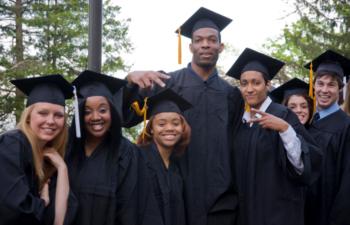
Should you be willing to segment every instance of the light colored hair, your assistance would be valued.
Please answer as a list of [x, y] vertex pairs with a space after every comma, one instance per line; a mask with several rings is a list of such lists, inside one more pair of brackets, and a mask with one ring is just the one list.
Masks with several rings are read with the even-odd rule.
[[[56, 170], [53, 165], [48, 163], [44, 162], [43, 153], [42, 149], [40, 149], [37, 135], [33, 131], [30, 126], [30, 116], [33, 111], [35, 104], [25, 108], [21, 115], [19, 123], [17, 124], [17, 128], [22, 131], [28, 140], [31, 146], [34, 165], [36, 175], [39, 179], [39, 191], [43, 185], [52, 175]], [[64, 125], [62, 131], [51, 141], [46, 145], [53, 148], [59, 153], [59, 154], [63, 159], [66, 150], [66, 146], [68, 138], [68, 128], [66, 124], [67, 122], [67, 115], [65, 115]]]

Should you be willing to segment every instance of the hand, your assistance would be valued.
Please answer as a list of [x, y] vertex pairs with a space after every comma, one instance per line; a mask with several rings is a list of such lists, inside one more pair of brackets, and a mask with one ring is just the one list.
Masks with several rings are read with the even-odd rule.
[[44, 200], [45, 206], [46, 208], [50, 202], [49, 195], [49, 184], [50, 180], [48, 180], [48, 181], [44, 183], [43, 187], [40, 192], [40, 198]]
[[163, 87], [165, 87], [165, 85], [164, 81], [170, 78], [171, 77], [163, 73], [155, 71], [133, 71], [127, 75], [127, 79], [129, 83], [137, 84], [141, 89], [150, 88], [152, 88], [154, 83], [154, 82], [160, 86]]
[[256, 122], [264, 128], [271, 129], [279, 132], [283, 132], [287, 130], [289, 126], [289, 124], [285, 121], [284, 120], [273, 115], [253, 108], [251, 108], [251, 113], [254, 114], [259, 114], [261, 115], [256, 118], [252, 118], [247, 122], [252, 123]]
[[58, 170], [62, 169], [66, 169], [66, 165], [64, 161], [57, 151], [53, 148], [45, 148], [44, 151], [44, 157], [48, 158], [54, 167]]

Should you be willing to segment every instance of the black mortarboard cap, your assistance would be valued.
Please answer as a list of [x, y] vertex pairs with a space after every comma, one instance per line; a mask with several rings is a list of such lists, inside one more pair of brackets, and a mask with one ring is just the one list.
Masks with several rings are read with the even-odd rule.
[[272, 80], [273, 78], [284, 65], [285, 63], [281, 61], [261, 53], [256, 51], [249, 48], [246, 48], [241, 54], [226, 74], [239, 80], [242, 73], [249, 71], [257, 71], [263, 73], [264, 77], [268, 80]]
[[289, 96], [297, 94], [297, 95], [304, 94], [308, 95], [309, 87], [309, 85], [305, 82], [297, 78], [294, 78], [290, 80], [281, 85], [270, 92], [270, 96], [277, 102], [280, 103]]
[[65, 106], [65, 99], [70, 99], [73, 95], [73, 89], [69, 82], [65, 80], [63, 76], [58, 74], [52, 74], [54, 75], [49, 75], [37, 77], [17, 79], [15, 80], [11, 80], [12, 85], [13, 84], [22, 92], [27, 96], [27, 100], [26, 107], [27, 107], [35, 103], [41, 102], [45, 102]]
[[180, 28], [180, 30], [181, 34], [186, 37], [191, 38], [194, 31], [201, 28], [207, 28], [207, 27], [216, 29], [220, 32], [221, 31], [233, 20], [208, 9], [201, 7], [183, 24], [176, 30], [177, 34]]
[[76, 87], [78, 92], [78, 97], [83, 98], [94, 96], [103, 96], [111, 99], [112, 97], [119, 89], [127, 84], [127, 81], [92, 71], [88, 70], [84, 70], [86, 71], [81, 72], [77, 78], [71, 84]]
[[343, 79], [344, 76], [348, 77], [350, 74], [350, 59], [349, 59], [342, 55], [336, 52], [331, 50], [328, 50], [323, 53], [305, 65], [303, 66], [309, 70], [312, 62], [312, 67], [313, 71], [319, 74], [322, 73], [327, 72], [331, 72], [336, 74], [339, 78]]
[[182, 115], [184, 111], [192, 107], [191, 103], [190, 103], [182, 97], [169, 88], [166, 89], [150, 97], [147, 102], [148, 109], [147, 118], [148, 119], [152, 116], [153, 116], [159, 113], [166, 112], [174, 112], [178, 113]]

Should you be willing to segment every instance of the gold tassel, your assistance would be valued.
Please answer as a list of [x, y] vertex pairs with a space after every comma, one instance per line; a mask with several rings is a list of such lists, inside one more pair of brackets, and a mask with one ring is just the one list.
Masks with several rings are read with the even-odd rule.
[[310, 65], [309, 76], [309, 95], [310, 97], [313, 101], [313, 110], [312, 115], [316, 110], [316, 102], [314, 93], [313, 88], [313, 65], [311, 61]]
[[145, 97], [144, 100], [144, 104], [141, 110], [140, 107], [137, 101], [134, 101], [131, 105], [131, 106], [135, 111], [138, 116], [143, 116], [143, 122], [142, 139], [144, 140], [145, 135], [149, 135], [146, 132], [147, 113], [148, 107], [147, 103], [148, 97]]
[[179, 27], [178, 32], [178, 64], [181, 64], [182, 62], [182, 50], [181, 35], [181, 30]]
[[245, 111], [249, 113], [250, 113], [251, 109], [249, 105], [247, 105], [249, 104], [245, 102]]

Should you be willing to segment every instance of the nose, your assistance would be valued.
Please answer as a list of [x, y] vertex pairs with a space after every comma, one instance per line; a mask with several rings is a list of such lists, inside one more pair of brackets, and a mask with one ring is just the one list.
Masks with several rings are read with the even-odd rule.
[[249, 83], [247, 85], [247, 89], [246, 87], [247, 92], [251, 93], [252, 91], [253, 93], [253, 85]]
[[295, 111], [296, 113], [300, 113], [301, 111], [301, 106], [297, 105], [299, 106], [296, 106]]
[[99, 111], [93, 111], [92, 114], [92, 120], [99, 120], [101, 118], [98, 112]]
[[327, 85], [323, 85], [321, 88], [321, 92], [328, 92], [328, 86]]
[[205, 39], [203, 39], [201, 43], [201, 47], [205, 48], [209, 47], [209, 41]]
[[55, 115], [51, 114], [49, 116], [48, 114], [47, 121], [45, 121], [49, 124], [54, 124], [55, 123], [54, 116]]
[[173, 129], [173, 125], [169, 124], [168, 123], [165, 127], [165, 130], [168, 131], [172, 131]]

